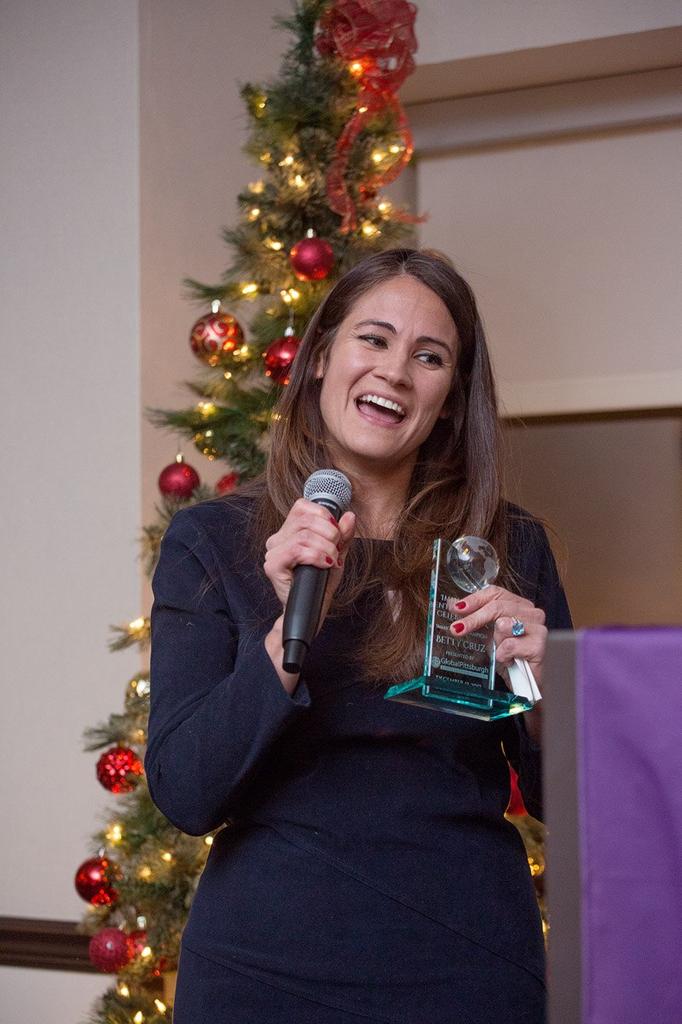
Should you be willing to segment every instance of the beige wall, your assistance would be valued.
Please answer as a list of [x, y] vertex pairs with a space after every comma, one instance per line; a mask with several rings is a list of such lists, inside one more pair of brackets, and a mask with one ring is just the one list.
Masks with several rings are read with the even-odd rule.
[[[576, 10], [568, 33], [559, 18], [554, 35], [546, 33], [540, 13], [529, 28], [517, 63], [491, 51], [481, 64], [466, 25], [483, 24], [495, 8], [457, 22], [463, 33], [461, 57], [419, 68], [412, 82], [422, 77], [410, 109], [417, 154], [416, 189], [420, 210], [438, 212], [420, 231], [420, 239], [450, 252], [473, 283], [485, 311], [505, 411], [518, 416], [680, 406], [682, 399], [682, 354], [678, 339], [681, 305], [677, 284], [681, 211], [676, 170], [682, 150], [682, 35], [671, 5], [629, 5], [616, 32], [618, 5], [602, 3]], [[449, 97], [423, 103], [425, 89], [450, 87]], [[442, 7], [427, 5], [421, 17], [442, 16]], [[468, 95], [467, 76], [479, 86], [481, 95]], [[588, 31], [595, 33], [588, 49], [580, 42]], [[504, 37], [510, 48], [519, 22]], [[428, 75], [439, 69], [440, 82]], [[487, 36], [492, 50], [495, 30]]]
[[[5, 768], [0, 776], [13, 815], [3, 823], [16, 842], [2, 845], [3, 912], [72, 918], [83, 909], [70, 883], [105, 791], [95, 782], [92, 758], [81, 753], [80, 731], [122, 700], [125, 681], [135, 659], [124, 654], [112, 659], [106, 649], [109, 623], [138, 610], [135, 541], [139, 528], [139, 418], [137, 135], [137, 35], [135, 3], [40, 3], [40, 16], [19, 1], [3, 7], [2, 58], [8, 89], [2, 142], [4, 227], [2, 398], [5, 499], [3, 503], [3, 711]], [[17, 885], [33, 859], [50, 872], [31, 872], [31, 885]]]
[[[0, 17], [2, 203], [2, 369], [0, 373], [3, 482], [2, 577], [0, 617], [2, 624], [2, 842], [0, 846], [0, 914], [76, 920], [85, 908], [72, 886], [75, 870], [89, 853], [89, 841], [107, 797], [95, 777], [93, 756], [82, 753], [82, 731], [122, 705], [125, 684], [135, 667], [135, 655], [112, 656], [107, 652], [108, 624], [138, 612], [138, 577], [135, 542], [139, 529], [140, 434], [139, 430], [137, 12], [135, 0], [36, 2], [4, 0]], [[83, 1018], [95, 991], [105, 988], [102, 977], [69, 975], [0, 969], [0, 1020], [5, 1024], [46, 1019], [62, 1024]]]
[[562, 422], [515, 425], [508, 430], [510, 453], [507, 476], [509, 497], [546, 519], [577, 626], [609, 625], [678, 624], [682, 621], [682, 424], [679, 417], [662, 416], [654, 418], [628, 416], [571, 423]]
[[418, 4], [419, 64], [428, 64], [453, 61], [509, 51], [542, 48], [612, 36], [649, 31], [680, 24], [682, 16], [679, 0], [532, 0], [458, 0], [454, 4], [444, 0], [421, 0]]
[[682, 347], [679, 342], [682, 302], [679, 286], [679, 243], [682, 227], [678, 168], [682, 162], [682, 134], [678, 127], [611, 132], [469, 150], [418, 161], [418, 205], [433, 214], [419, 233], [424, 242], [449, 252], [471, 283], [482, 305], [504, 408], [518, 415], [576, 412], [682, 404]]
[[[665, 409], [682, 407], [682, 349], [679, 339], [682, 305], [678, 284], [682, 219], [678, 176], [682, 146], [679, 68], [566, 84], [558, 84], [416, 106], [413, 115], [418, 157], [415, 173], [418, 208], [433, 214], [419, 230], [420, 241], [448, 252], [475, 289], [485, 321], [504, 411], [528, 422], [511, 430], [510, 496], [549, 521], [556, 531], [553, 540], [565, 570], [567, 589], [578, 625], [682, 622], [682, 483], [679, 416], [665, 418]], [[604, 413], [623, 413], [604, 423], [588, 419], [534, 425], [533, 416]], [[657, 419], [637, 418], [637, 410], [661, 410]], [[640, 570], [642, 537], [646, 537], [646, 574]], [[597, 563], [606, 584], [594, 578]]]
[[[142, 368], [141, 379], [142, 407], [174, 408], [192, 403], [180, 383], [195, 376], [201, 366], [189, 349], [190, 326], [206, 309], [187, 302], [181, 283], [186, 276], [210, 283], [219, 280], [230, 256], [220, 237], [220, 227], [234, 223], [237, 215], [236, 194], [260, 173], [240, 150], [247, 138], [247, 124], [237, 84], [260, 80], [277, 73], [281, 54], [290, 37], [271, 28], [274, 15], [288, 8], [279, 0], [265, 0], [254, 5], [237, 0], [204, 0], [190, 5], [182, 0], [146, 0], [140, 5], [141, 287]], [[175, 458], [177, 438], [152, 427], [142, 419], [142, 519], [147, 522], [153, 515], [153, 506], [158, 497], [157, 478], [161, 469]], [[187, 442], [182, 451], [206, 482], [215, 482], [226, 470], [219, 464], [212, 465]]]

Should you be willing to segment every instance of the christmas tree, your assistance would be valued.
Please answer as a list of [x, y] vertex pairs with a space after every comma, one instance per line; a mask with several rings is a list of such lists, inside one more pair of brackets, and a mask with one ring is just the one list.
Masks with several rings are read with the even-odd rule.
[[[211, 370], [191, 388], [199, 400], [188, 410], [154, 413], [154, 422], [187, 435], [208, 459], [225, 458], [236, 473], [250, 478], [264, 468], [264, 443], [274, 402], [287, 376], [302, 330], [331, 284], [361, 258], [395, 244], [406, 235], [411, 216], [380, 193], [380, 188], [397, 177], [412, 154], [412, 140], [395, 90], [413, 69], [415, 9], [405, 0], [339, 0], [331, 4], [310, 0], [299, 5], [292, 19], [280, 23], [294, 34], [295, 43], [285, 55], [279, 79], [264, 86], [247, 85], [241, 90], [252, 124], [247, 150], [259, 166], [260, 176], [238, 195], [240, 224], [223, 232], [234, 257], [221, 282], [213, 287], [187, 281], [193, 296], [214, 305], [194, 326], [191, 343], [195, 353]], [[222, 309], [251, 307], [248, 339], [233, 314]]]
[[[395, 92], [413, 69], [415, 7], [405, 0], [300, 0], [292, 16], [277, 23], [294, 37], [277, 78], [264, 85], [244, 85], [242, 93], [251, 123], [247, 150], [259, 167], [259, 176], [238, 195], [239, 223], [223, 232], [232, 260], [219, 285], [187, 284], [193, 297], [212, 307], [193, 326], [190, 345], [203, 365], [200, 377], [189, 385], [194, 401], [185, 411], [153, 411], [153, 421], [192, 441], [205, 458], [226, 460], [226, 472], [215, 488], [225, 494], [263, 468], [274, 404], [286, 382], [301, 331], [330, 285], [361, 258], [403, 240], [414, 218], [380, 192], [404, 167], [413, 152], [409, 127]], [[152, 804], [144, 779], [143, 764], [150, 687], [148, 673], [142, 672], [128, 682], [123, 710], [86, 734], [88, 751], [103, 750], [97, 764], [98, 779], [116, 800], [76, 877], [76, 889], [89, 905], [83, 928], [91, 935], [90, 956], [97, 967], [118, 977], [89, 1016], [92, 1024], [158, 1024], [171, 1020], [172, 976], [177, 964], [180, 937], [194, 890], [214, 837], [192, 838], [177, 831]], [[160, 541], [172, 515], [183, 506], [215, 495], [180, 456], [160, 473], [158, 518], [143, 529], [142, 544], [146, 572], [153, 573]], [[142, 653], [149, 644], [149, 618], [142, 617], [115, 629], [112, 650], [136, 645]]]

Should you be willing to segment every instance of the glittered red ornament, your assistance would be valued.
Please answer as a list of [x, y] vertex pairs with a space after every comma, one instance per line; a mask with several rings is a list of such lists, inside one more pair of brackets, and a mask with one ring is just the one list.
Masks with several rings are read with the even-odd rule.
[[89, 957], [92, 963], [101, 971], [108, 973], [115, 973], [131, 961], [128, 944], [128, 938], [120, 929], [111, 927], [104, 929], [92, 937], [89, 944]]
[[244, 333], [238, 321], [231, 315], [218, 308], [198, 319], [191, 330], [190, 343], [192, 350], [199, 359], [213, 367], [223, 363], [233, 350], [244, 343]]
[[239, 481], [239, 475], [235, 472], [230, 472], [219, 479], [215, 485], [215, 490], [218, 494], [223, 495], [232, 493], [238, 485]]
[[147, 932], [142, 929], [138, 929], [131, 932], [126, 936], [129, 960], [139, 956], [148, 944], [147, 939]]
[[158, 485], [162, 494], [179, 499], [185, 499], [190, 497], [195, 489], [199, 486], [200, 480], [198, 473], [192, 466], [184, 462], [180, 454], [174, 463], [170, 464], [163, 469], [158, 480]]
[[95, 906], [110, 906], [117, 901], [119, 895], [111, 882], [115, 872], [113, 863], [105, 857], [90, 857], [89, 860], [84, 860], [76, 872], [74, 882], [78, 896]]
[[291, 266], [298, 279], [306, 281], [320, 280], [327, 277], [335, 262], [334, 252], [329, 242], [324, 239], [315, 237], [306, 237], [293, 246], [289, 254]]
[[97, 763], [96, 770], [99, 782], [109, 791], [115, 793], [131, 791], [135, 786], [135, 781], [130, 776], [141, 776], [143, 772], [143, 766], [141, 761], [134, 751], [129, 748], [116, 746], [111, 748], [103, 753]]
[[278, 384], [284, 385], [288, 384], [292, 364], [301, 341], [291, 333], [286, 333], [283, 337], [276, 339], [268, 348], [264, 354], [265, 374]]
[[113, 904], [119, 895], [112, 885], [110, 880], [114, 873], [113, 865], [106, 857], [95, 857], [87, 860], [78, 869], [75, 876], [75, 887], [79, 895], [85, 900], [95, 906], [108, 906]]

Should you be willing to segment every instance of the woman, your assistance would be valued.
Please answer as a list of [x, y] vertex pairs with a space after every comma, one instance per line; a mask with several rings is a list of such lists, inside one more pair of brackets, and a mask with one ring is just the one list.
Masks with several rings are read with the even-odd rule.
[[[383, 700], [386, 686], [418, 672], [422, 652], [433, 538], [468, 533], [488, 537], [502, 559], [502, 584], [466, 598], [456, 625], [459, 636], [494, 621], [499, 666], [519, 657], [528, 659], [540, 684], [547, 629], [571, 623], [544, 531], [528, 517], [502, 502], [498, 473], [495, 393], [482, 326], [471, 290], [445, 258], [431, 252], [392, 250], [371, 257], [350, 271], [328, 294], [306, 331], [274, 423], [266, 479], [236, 496], [203, 503], [176, 514], [164, 539], [154, 582], [151, 713], [146, 771], [154, 802], [181, 830], [199, 835], [227, 824], [217, 835], [184, 932], [174, 1019], [177, 1024], [229, 1022], [442, 1024], [539, 1023], [544, 1019], [543, 945], [539, 918], [522, 842], [503, 815], [509, 798], [508, 760], [517, 768], [528, 808], [539, 815], [539, 710], [493, 724]], [[321, 626], [299, 677], [282, 669], [282, 614], [297, 563], [330, 569]], [[323, 508], [299, 497], [310, 472], [333, 465], [353, 482], [352, 508], [337, 523]], [[512, 636], [514, 621], [525, 624], [523, 636]]]

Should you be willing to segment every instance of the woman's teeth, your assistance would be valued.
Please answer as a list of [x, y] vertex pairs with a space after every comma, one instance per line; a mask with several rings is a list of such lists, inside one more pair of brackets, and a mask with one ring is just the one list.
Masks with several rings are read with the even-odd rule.
[[402, 420], [406, 414], [402, 406], [398, 403], [388, 399], [372, 394], [366, 394], [361, 396], [357, 399], [357, 403], [361, 404], [371, 405], [395, 415], [398, 419]]

